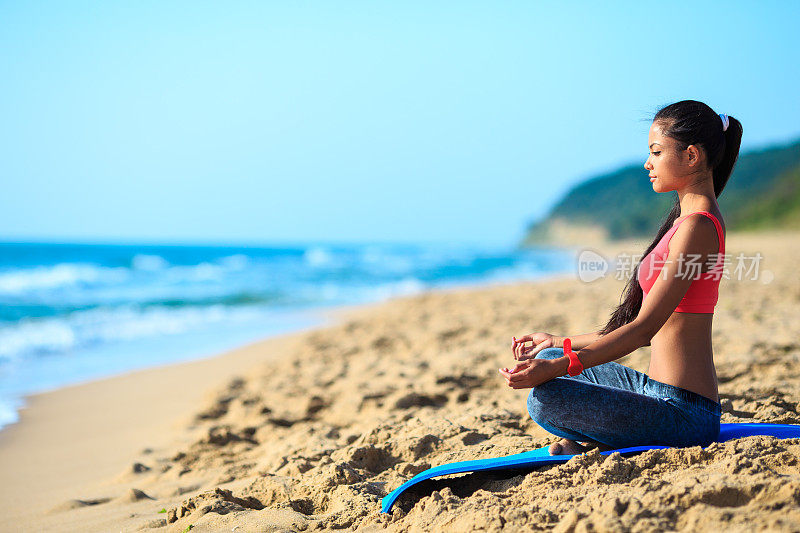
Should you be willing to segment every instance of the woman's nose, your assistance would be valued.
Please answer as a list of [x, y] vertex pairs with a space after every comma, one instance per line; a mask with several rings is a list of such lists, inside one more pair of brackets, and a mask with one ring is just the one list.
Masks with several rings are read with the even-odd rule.
[[652, 166], [649, 161], [649, 157], [645, 162], [644, 164], [644, 168], [649, 171], [650, 170], [652, 169]]

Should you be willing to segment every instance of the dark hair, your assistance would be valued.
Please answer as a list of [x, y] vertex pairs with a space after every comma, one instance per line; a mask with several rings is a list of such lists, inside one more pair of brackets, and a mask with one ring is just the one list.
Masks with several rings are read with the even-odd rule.
[[[739, 153], [742, 134], [742, 125], [738, 120], [729, 116], [729, 127], [723, 132], [722, 118], [707, 105], [701, 102], [692, 100], [684, 100], [664, 107], [657, 112], [652, 122], [662, 122], [664, 135], [677, 141], [680, 150], [684, 150], [690, 145], [702, 146], [706, 154], [709, 166], [713, 171], [713, 183], [715, 196], [719, 197], [731, 174]], [[608, 322], [599, 333], [604, 335], [634, 320], [640, 311], [643, 299], [643, 292], [636, 275], [641, 259], [623, 291], [624, 299], [612, 314]], [[653, 250], [661, 239], [670, 229], [680, 213], [680, 202], [676, 194], [674, 204], [661, 225], [653, 241], [642, 255], [642, 259]]]

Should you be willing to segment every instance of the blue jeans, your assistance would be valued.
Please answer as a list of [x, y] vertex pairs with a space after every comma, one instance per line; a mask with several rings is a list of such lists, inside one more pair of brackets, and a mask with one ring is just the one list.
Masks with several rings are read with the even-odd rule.
[[[720, 430], [721, 405], [697, 393], [651, 379], [647, 375], [615, 362], [609, 362], [586, 369], [580, 375], [559, 377], [532, 388], [527, 399], [528, 412], [534, 421], [544, 429], [558, 436], [578, 441], [595, 441], [617, 448], [648, 445], [683, 447], [699, 445], [704, 447], [717, 440]], [[565, 356], [562, 348], [547, 348], [537, 354], [536, 359], [552, 359]]]

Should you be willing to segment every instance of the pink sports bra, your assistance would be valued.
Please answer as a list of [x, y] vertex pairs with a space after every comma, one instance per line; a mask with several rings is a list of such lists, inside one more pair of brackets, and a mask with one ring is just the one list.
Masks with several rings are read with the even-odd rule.
[[720, 245], [718, 257], [713, 268], [704, 273], [698, 273], [702, 263], [694, 262], [695, 267], [689, 266], [687, 262], [691, 257], [685, 258], [683, 262], [684, 272], [693, 279], [685, 295], [676, 308], [674, 312], [694, 313], [713, 313], [718, 299], [718, 290], [724, 263], [724, 237], [721, 224], [710, 212], [700, 211], [678, 218], [678, 222], [666, 233], [651, 252], [641, 261], [637, 274], [637, 279], [644, 293], [643, 301], [654, 284], [664, 265], [669, 253], [669, 242], [682, 221], [692, 215], [697, 214], [702, 214], [711, 218], [716, 227]]

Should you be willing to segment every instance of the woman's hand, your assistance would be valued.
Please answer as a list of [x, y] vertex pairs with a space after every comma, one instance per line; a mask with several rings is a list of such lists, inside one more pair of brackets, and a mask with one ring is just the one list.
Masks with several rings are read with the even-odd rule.
[[537, 386], [557, 377], [561, 374], [560, 369], [561, 364], [558, 360], [544, 359], [530, 359], [530, 360], [517, 363], [512, 369], [504, 368], [498, 370], [505, 378], [509, 387], [516, 389], [529, 388]]
[[[515, 336], [512, 341], [512, 350], [515, 360], [523, 360], [534, 359], [539, 352], [547, 348], [554, 347], [556, 337], [548, 333], [540, 332], [524, 336], [518, 339]], [[532, 346], [524, 346], [529, 342], [533, 342]]]

